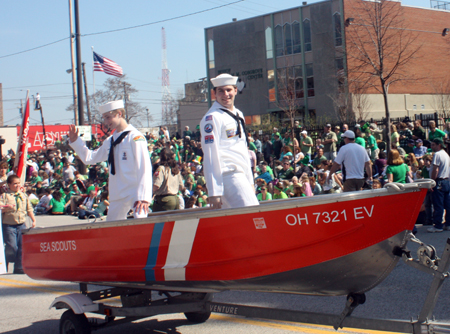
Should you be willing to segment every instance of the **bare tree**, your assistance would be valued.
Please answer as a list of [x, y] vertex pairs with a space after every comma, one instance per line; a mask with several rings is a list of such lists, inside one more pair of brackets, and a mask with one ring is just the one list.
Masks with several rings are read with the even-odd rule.
[[[90, 95], [89, 102], [91, 113], [91, 119], [95, 122], [100, 123], [102, 122], [101, 115], [98, 110], [98, 106], [114, 100], [124, 99], [125, 105], [125, 117], [128, 123], [132, 123], [139, 126], [142, 126], [142, 117], [146, 117], [145, 107], [141, 106], [140, 103], [133, 101], [133, 96], [137, 95], [138, 90], [126, 81], [126, 74], [121, 77], [108, 78], [103, 85], [104, 89], [95, 91], [95, 94]], [[67, 111], [73, 111], [73, 104], [66, 108]]]
[[432, 104], [433, 108], [438, 114], [442, 114], [444, 118], [448, 118], [450, 115], [450, 78], [440, 80], [434, 80], [431, 84], [435, 93], [433, 96], [433, 100]]
[[299, 110], [304, 107], [300, 102], [299, 98], [296, 91], [296, 79], [292, 71], [293, 67], [286, 67], [286, 76], [278, 79], [278, 99], [277, 106], [282, 110], [285, 115], [289, 120], [290, 125], [291, 129], [290, 137], [293, 144], [293, 156], [295, 157], [296, 142], [295, 137], [295, 130], [294, 125], [296, 116], [299, 112]]
[[414, 59], [421, 46], [416, 43], [417, 33], [408, 30], [403, 15], [403, 9], [400, 2], [386, 0], [372, 1], [355, 0], [351, 2], [351, 7], [347, 14], [353, 16], [353, 22], [346, 22], [346, 32], [347, 62], [349, 81], [357, 83], [362, 87], [373, 87], [383, 95], [386, 119], [387, 135], [386, 141], [388, 151], [390, 147], [390, 115], [388, 99], [388, 90], [390, 85], [400, 80], [410, 80], [415, 79], [407, 74], [407, 64]]

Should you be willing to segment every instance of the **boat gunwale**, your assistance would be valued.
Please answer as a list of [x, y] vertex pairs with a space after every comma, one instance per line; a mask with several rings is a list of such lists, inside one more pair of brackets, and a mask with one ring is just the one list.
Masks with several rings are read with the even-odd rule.
[[151, 213], [148, 218], [134, 219], [77, 224], [52, 227], [36, 228], [29, 228], [21, 233], [25, 235], [31, 235], [56, 232], [64, 232], [68, 231], [98, 229], [109, 227], [117, 227], [147, 224], [154, 224], [163, 222], [161, 218], [164, 217], [164, 222], [189, 220], [196, 219], [232, 216], [255, 213], [260, 213], [281, 210], [291, 209], [357, 200], [378, 197], [388, 196], [420, 191], [422, 189], [427, 189], [431, 188], [433, 181], [429, 180], [420, 182], [405, 184], [396, 184], [401, 186], [401, 191], [390, 188], [350, 192], [345, 193], [329, 194], [322, 196], [316, 196], [275, 200], [265, 202], [261, 202], [259, 206], [251, 206], [239, 208], [219, 209], [213, 210], [209, 208], [189, 209], [180, 211]]

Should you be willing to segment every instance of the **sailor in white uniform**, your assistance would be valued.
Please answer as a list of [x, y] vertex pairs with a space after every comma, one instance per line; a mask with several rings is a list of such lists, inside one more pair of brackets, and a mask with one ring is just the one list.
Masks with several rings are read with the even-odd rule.
[[135, 219], [147, 217], [149, 204], [152, 199], [152, 168], [147, 147], [147, 142], [143, 134], [127, 123], [124, 117], [124, 105], [122, 100], [110, 102], [98, 108], [102, 115], [104, 122], [111, 130], [115, 130], [114, 134], [105, 140], [101, 147], [93, 151], [88, 149], [83, 141], [78, 136], [78, 131], [74, 125], [70, 125], [69, 137], [70, 145], [85, 164], [93, 164], [107, 160], [109, 164], [109, 192], [110, 204], [107, 217], [107, 221], [125, 219], [129, 210], [133, 207]]
[[204, 172], [210, 203], [213, 208], [235, 208], [259, 204], [255, 194], [253, 177], [247, 145], [247, 135], [245, 131], [245, 123], [243, 113], [234, 107], [234, 100], [237, 93], [236, 83], [238, 78], [227, 74], [222, 74], [211, 80], [215, 90], [216, 100], [210, 109], [202, 119], [200, 124], [202, 149], [204, 154], [203, 160]]

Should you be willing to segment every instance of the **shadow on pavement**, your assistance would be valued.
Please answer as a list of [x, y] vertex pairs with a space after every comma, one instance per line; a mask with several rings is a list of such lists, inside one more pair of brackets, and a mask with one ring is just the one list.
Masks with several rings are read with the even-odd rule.
[[[106, 334], [121, 334], [125, 333], [142, 334], [159, 334], [163, 333], [172, 334], [181, 334], [183, 333], [176, 328], [183, 326], [200, 325], [202, 324], [194, 324], [187, 321], [178, 319], [159, 321], [156, 319], [150, 319], [150, 320], [137, 323], [130, 323], [99, 329], [95, 331], [93, 329], [93, 333]], [[4, 334], [49, 334], [53, 333], [55, 334], [59, 333], [59, 320], [44, 320], [42, 321], [35, 322], [30, 326], [13, 330], [2, 332]]]

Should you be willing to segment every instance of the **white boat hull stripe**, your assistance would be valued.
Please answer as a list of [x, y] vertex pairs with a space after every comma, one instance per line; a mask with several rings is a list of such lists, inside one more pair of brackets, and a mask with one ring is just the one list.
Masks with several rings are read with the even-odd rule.
[[164, 270], [165, 281], [183, 281], [186, 279], [185, 274], [185, 268], [189, 261], [199, 221], [199, 219], [191, 219], [189, 220], [183, 220], [175, 223], [173, 229], [170, 241], [165, 265], [162, 269]]

